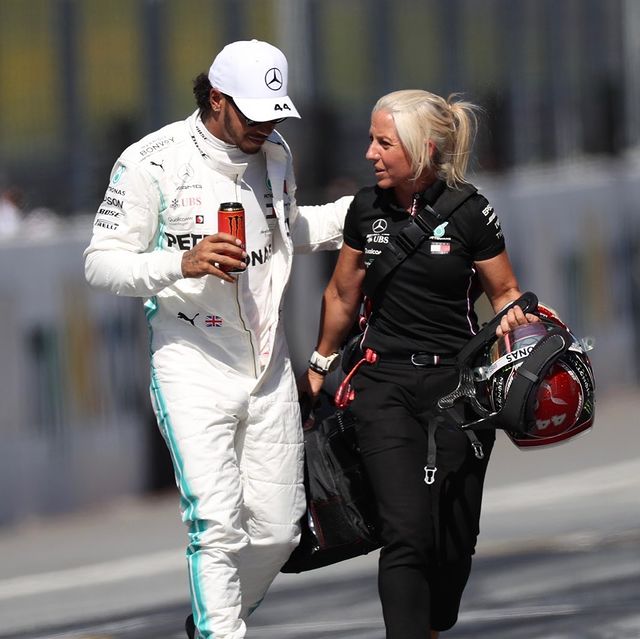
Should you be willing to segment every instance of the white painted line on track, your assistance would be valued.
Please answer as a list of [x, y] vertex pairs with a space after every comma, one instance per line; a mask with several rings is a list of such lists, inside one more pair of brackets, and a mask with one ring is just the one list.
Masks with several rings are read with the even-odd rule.
[[[303, 623], [256, 626], [251, 627], [252, 635], [260, 636], [287, 637], [298, 637], [307, 632], [312, 632], [321, 630], [330, 631], [343, 631], [364, 629], [383, 630], [384, 626], [382, 617], [356, 620], [325, 620], [308, 623]], [[573, 605], [545, 605], [513, 608], [493, 608], [489, 610], [481, 610], [462, 612], [459, 619], [460, 623], [474, 623], [504, 620], [529, 619], [536, 617], [553, 617], [573, 615], [579, 612], [583, 608]]]
[[640, 458], [562, 475], [550, 476], [498, 488], [487, 489], [483, 497], [483, 511], [484, 515], [510, 512], [520, 509], [530, 510], [537, 507], [547, 506], [569, 501], [630, 489], [640, 489]]
[[460, 621], [464, 623], [476, 623], [484, 621], [497, 621], [507, 619], [529, 619], [535, 617], [552, 617], [574, 615], [582, 610], [583, 606], [560, 604], [562, 605], [548, 605], [532, 606], [513, 608], [494, 608], [487, 610], [478, 610], [465, 612], [461, 612], [460, 617]]
[[[563, 503], [593, 496], [640, 488], [640, 459], [607, 465], [564, 475], [557, 475], [486, 490], [483, 500], [483, 514], [488, 515], [513, 512], [520, 510]], [[186, 571], [185, 550], [181, 548], [127, 558], [123, 558], [79, 567], [0, 580], [0, 601], [50, 592], [118, 582], [136, 578], [142, 578], [175, 571]]]
[[[326, 619], [308, 623], [301, 622], [273, 625], [254, 625], [251, 629], [252, 636], [275, 637], [281, 638], [286, 637], [297, 638], [302, 634], [319, 631], [340, 632], [356, 631], [360, 630], [383, 631], [384, 627], [381, 616], [372, 618], [346, 620]], [[558, 617], [578, 614], [584, 607], [572, 605], [541, 605], [512, 608], [495, 608], [479, 610], [464, 611], [460, 614], [459, 625], [480, 624], [484, 622], [524, 619]], [[54, 634], [50, 633], [32, 636], [32, 639], [67, 639], [96, 637], [96, 633], [113, 633], [147, 628], [157, 622], [157, 616], [137, 616], [118, 622], [99, 623], [94, 625], [89, 624], [77, 629]]]
[[107, 639], [104, 633], [111, 634], [126, 631], [130, 632], [135, 630], [146, 629], [158, 621], [157, 615], [151, 615], [149, 616], [135, 616], [122, 621], [92, 624], [87, 624], [75, 630], [64, 631], [53, 634], [49, 632], [44, 634], [34, 635], [29, 639], [65, 639], [80, 638], [89, 639], [98, 638], [97, 632], [101, 638]]
[[186, 570], [185, 549], [177, 549], [139, 556], [114, 560], [73, 568], [0, 580], [0, 601], [20, 597], [73, 588], [78, 588], [122, 581], [138, 577], [146, 577], [178, 570]]

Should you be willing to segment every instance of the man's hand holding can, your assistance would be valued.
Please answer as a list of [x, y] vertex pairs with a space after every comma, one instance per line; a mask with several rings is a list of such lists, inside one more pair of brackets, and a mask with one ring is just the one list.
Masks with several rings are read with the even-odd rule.
[[[218, 233], [227, 233], [231, 235], [241, 242], [244, 248], [246, 244], [245, 217], [245, 212], [243, 206], [240, 202], [228, 202], [220, 204], [218, 215]], [[229, 273], [239, 273], [245, 270], [246, 267], [239, 269], [224, 269]]]
[[206, 237], [201, 240], [191, 249], [183, 253], [181, 266], [183, 277], [188, 278], [197, 278], [206, 275], [213, 275], [229, 282], [234, 282], [235, 278], [228, 274], [230, 271], [241, 272], [246, 268], [246, 261], [247, 253], [243, 250], [242, 241], [227, 233], [217, 233]]

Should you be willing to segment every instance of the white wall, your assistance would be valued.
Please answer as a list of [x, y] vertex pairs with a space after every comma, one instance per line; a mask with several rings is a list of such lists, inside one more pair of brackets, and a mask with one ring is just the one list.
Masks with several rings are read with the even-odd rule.
[[136, 493], [144, 488], [147, 474], [146, 446], [148, 422], [145, 417], [147, 398], [146, 330], [138, 301], [118, 299], [91, 291], [84, 282], [82, 254], [91, 226], [79, 235], [64, 227], [49, 238], [4, 241], [0, 249], [0, 348], [2, 359], [0, 370], [0, 483], [3, 496], [0, 502], [0, 523], [35, 513], [71, 510], [117, 495]]

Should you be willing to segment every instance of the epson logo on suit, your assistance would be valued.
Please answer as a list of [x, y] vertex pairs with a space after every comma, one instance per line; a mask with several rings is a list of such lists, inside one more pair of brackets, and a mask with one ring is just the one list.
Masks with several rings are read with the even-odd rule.
[[103, 203], [109, 206], [112, 206], [118, 208], [122, 208], [123, 206], [123, 201], [114, 197], [109, 196], [105, 196]]

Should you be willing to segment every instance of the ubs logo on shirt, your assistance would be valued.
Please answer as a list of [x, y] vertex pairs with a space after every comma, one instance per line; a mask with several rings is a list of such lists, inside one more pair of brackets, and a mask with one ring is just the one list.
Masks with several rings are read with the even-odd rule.
[[197, 206], [200, 206], [202, 202], [200, 197], [195, 196], [193, 197], [189, 197], [175, 198], [171, 201], [170, 208], [172, 209], [185, 208]]
[[389, 243], [389, 234], [384, 232], [388, 230], [388, 222], [383, 218], [377, 218], [372, 224], [371, 228], [372, 232], [366, 234], [366, 245], [364, 250], [365, 256], [365, 266], [368, 267], [376, 257], [378, 255], [382, 252], [382, 248], [381, 244], [385, 245]]
[[382, 218], [378, 218], [372, 224], [372, 233], [368, 233], [366, 237], [366, 244], [387, 244], [389, 240], [389, 235], [384, 233], [388, 227], [387, 221]]

